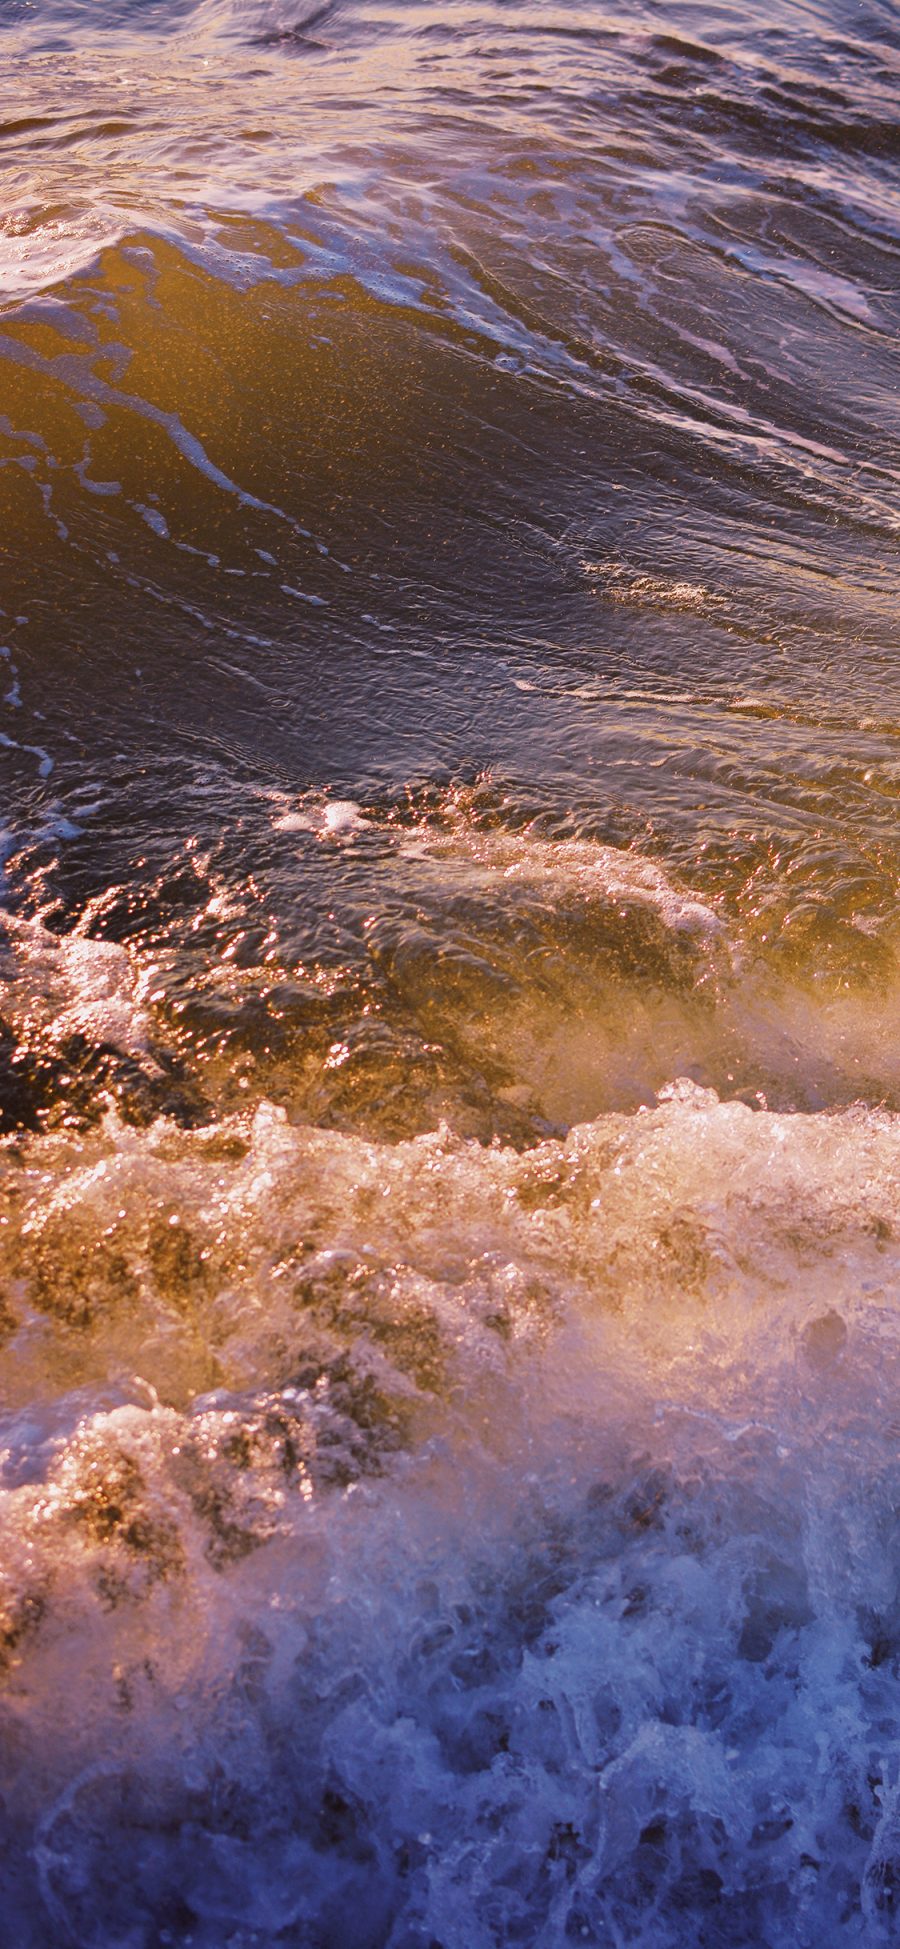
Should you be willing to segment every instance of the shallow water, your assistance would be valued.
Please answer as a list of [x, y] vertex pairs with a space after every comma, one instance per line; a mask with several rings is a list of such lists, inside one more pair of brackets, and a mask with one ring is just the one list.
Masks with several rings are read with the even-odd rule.
[[900, 1912], [900, 1546], [897, 1542], [900, 1212], [900, 690], [897, 679], [900, 28], [891, 5], [459, 4], [0, 0], [0, 760], [4, 773], [0, 963], [0, 1752], [0, 1947], [96, 1949], [447, 1949], [886, 1945]]

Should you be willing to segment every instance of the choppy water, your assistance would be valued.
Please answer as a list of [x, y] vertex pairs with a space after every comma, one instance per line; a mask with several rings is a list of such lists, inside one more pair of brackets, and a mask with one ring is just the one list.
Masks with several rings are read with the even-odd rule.
[[3, 768], [0, 1261], [0, 1944], [3, 1949], [499, 1949], [878, 1946], [900, 1925], [900, 1032], [898, 565], [900, 21], [887, 0], [698, 5], [242, 0], [0, 3], [0, 758]]

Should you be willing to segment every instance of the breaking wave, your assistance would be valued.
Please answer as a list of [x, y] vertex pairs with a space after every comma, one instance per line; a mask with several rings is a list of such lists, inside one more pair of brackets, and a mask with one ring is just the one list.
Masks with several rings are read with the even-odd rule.
[[8, 190], [0, 220], [0, 758], [4, 779], [0, 953], [0, 1949], [560, 1949], [872, 1948], [895, 1939], [900, 1891], [897, 1473], [900, 972], [896, 646], [896, 24], [885, 4], [658, 9], [217, 0], [0, 1], [0, 132]]

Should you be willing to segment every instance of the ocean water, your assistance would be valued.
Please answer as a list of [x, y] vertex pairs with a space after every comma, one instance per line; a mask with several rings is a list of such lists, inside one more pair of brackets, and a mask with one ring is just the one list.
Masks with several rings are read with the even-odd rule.
[[900, 566], [900, 18], [889, 0], [420, 0], [0, 0], [0, 1134], [0, 1949], [880, 1949], [900, 1930]]

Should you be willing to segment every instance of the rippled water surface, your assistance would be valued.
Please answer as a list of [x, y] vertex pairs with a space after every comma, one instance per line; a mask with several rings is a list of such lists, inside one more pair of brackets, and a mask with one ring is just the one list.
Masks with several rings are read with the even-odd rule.
[[358, 0], [0, 0], [0, 741], [3, 884], [0, 941], [0, 1949], [565, 1949], [812, 1949], [888, 1945], [900, 1927], [900, 1031], [898, 567], [900, 524], [900, 18], [888, 0], [684, 4]]

